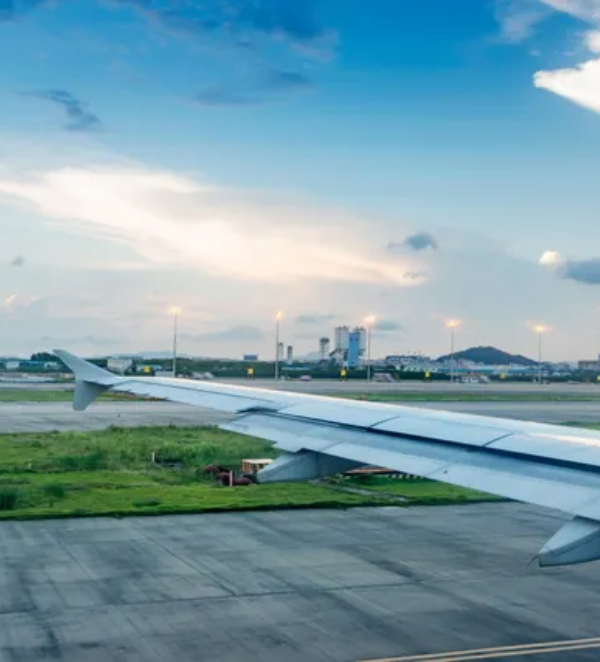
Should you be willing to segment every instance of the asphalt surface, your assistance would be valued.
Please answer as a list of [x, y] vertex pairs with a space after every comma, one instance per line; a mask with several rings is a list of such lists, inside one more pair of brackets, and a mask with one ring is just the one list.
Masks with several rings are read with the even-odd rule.
[[[571, 397], [596, 398], [600, 399], [600, 383], [557, 383], [540, 385], [530, 382], [523, 383], [499, 382], [484, 384], [477, 384], [441, 382], [428, 382], [413, 380], [389, 383], [368, 382], [361, 380], [351, 380], [344, 382], [339, 380], [321, 379], [305, 382], [294, 380], [276, 382], [272, 379], [230, 379], [220, 382], [251, 387], [310, 393], [369, 392], [426, 393], [431, 395], [452, 393], [461, 394], [520, 396], [536, 394], [541, 395], [559, 395]], [[0, 382], [0, 390], [65, 391], [73, 391], [73, 383]]]
[[531, 394], [593, 397], [600, 398], [600, 383], [556, 383], [540, 385], [532, 382], [519, 383], [501, 382], [471, 384], [458, 382], [436, 381], [429, 382], [413, 380], [389, 383], [383, 382], [368, 382], [361, 380], [350, 380], [346, 381], [317, 379], [307, 382], [293, 380], [276, 382], [272, 379], [259, 379], [255, 380], [240, 379], [236, 380], [223, 380], [228, 383], [253, 387], [313, 393], [354, 392], [384, 392], [444, 394], [452, 393], [463, 394], [515, 395], [520, 396]]
[[[105, 518], [0, 523], [0, 661], [36, 662], [47, 659], [62, 662], [226, 662], [350, 662], [360, 660], [402, 659], [409, 656], [588, 639], [600, 635], [600, 575], [597, 565], [541, 570], [529, 561], [563, 521], [553, 514], [518, 504], [488, 504], [475, 506], [363, 509], [344, 511], [307, 511], [116, 519]], [[513, 661], [573, 662], [598, 661], [600, 650], [587, 640], [586, 649], [562, 646], [560, 653], [516, 656]], [[504, 659], [491, 650], [488, 656], [473, 658], [439, 656], [436, 660]]]
[[[171, 425], [193, 426], [198, 425], [215, 425], [231, 419], [231, 415], [186, 405], [161, 402], [95, 402], [84, 412], [75, 412], [69, 402], [45, 403], [0, 403], [0, 433], [23, 432], [36, 432], [56, 430], [82, 430], [103, 429], [110, 425], [127, 426]], [[516, 403], [494, 402], [448, 402], [444, 403], [414, 403], [410, 406], [550, 423], [579, 422], [600, 422], [600, 402], [564, 402]]]

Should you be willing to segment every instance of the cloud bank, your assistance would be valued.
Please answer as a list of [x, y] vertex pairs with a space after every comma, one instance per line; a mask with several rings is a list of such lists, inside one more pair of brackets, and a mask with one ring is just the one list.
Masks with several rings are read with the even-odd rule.
[[260, 341], [264, 336], [264, 332], [258, 327], [246, 325], [240, 325], [224, 329], [224, 330], [192, 335], [190, 334], [180, 334], [181, 340], [189, 341], [193, 343], [205, 342], [207, 343], [227, 341]]
[[586, 284], [595, 285], [600, 284], [600, 258], [593, 258], [586, 260], [571, 260], [566, 262], [563, 266], [559, 267], [559, 272], [562, 278]]
[[402, 325], [396, 321], [392, 319], [380, 319], [375, 322], [373, 329], [376, 331], [387, 333], [404, 330], [403, 329]]
[[[35, 211], [62, 230], [97, 239], [120, 243], [145, 260], [155, 264], [188, 266], [206, 273], [231, 279], [272, 282], [303, 278], [350, 282], [381, 283], [409, 286], [419, 284], [410, 276], [414, 265], [405, 260], [382, 256], [375, 245], [371, 249], [365, 241], [365, 223], [330, 210], [292, 201], [280, 201], [263, 194], [220, 188], [180, 174], [121, 163], [99, 167], [65, 167], [38, 172], [3, 169], [0, 176], [0, 201]], [[341, 240], [337, 229], [343, 223], [347, 230]]]
[[294, 320], [300, 324], [318, 324], [323, 323], [330, 322], [336, 318], [336, 314], [330, 314], [322, 313], [312, 314], [307, 313], [299, 315]]
[[575, 260], [566, 258], [556, 251], [547, 251], [540, 257], [539, 264], [554, 271], [560, 278], [590, 285], [600, 285], [600, 258], [595, 258], [580, 260]]

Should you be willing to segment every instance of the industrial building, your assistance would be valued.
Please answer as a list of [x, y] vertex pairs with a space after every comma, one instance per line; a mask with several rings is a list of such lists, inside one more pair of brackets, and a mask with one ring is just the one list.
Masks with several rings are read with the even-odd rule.
[[330, 339], [327, 337], [321, 337], [319, 341], [319, 350], [320, 360], [323, 361], [327, 360], [329, 358], [330, 350]]
[[348, 350], [350, 329], [348, 326], [340, 326], [335, 328], [334, 333], [334, 351], [339, 352], [343, 352]]
[[348, 342], [347, 359], [347, 364], [349, 368], [357, 368], [360, 366], [361, 350], [361, 335], [359, 329], [355, 329], [349, 333]]
[[365, 353], [367, 344], [367, 330], [363, 327], [357, 327], [351, 330], [348, 326], [335, 327], [334, 333], [335, 343], [335, 348], [332, 357], [339, 365], [343, 365], [352, 368], [356, 368], [360, 367], [362, 359]]

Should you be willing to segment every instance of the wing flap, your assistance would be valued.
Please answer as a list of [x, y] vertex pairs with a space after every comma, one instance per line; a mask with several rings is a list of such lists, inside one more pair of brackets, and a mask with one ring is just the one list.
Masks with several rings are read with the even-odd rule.
[[478, 448], [442, 442], [408, 438], [379, 432], [347, 428], [339, 426], [306, 422], [266, 413], [250, 414], [220, 426], [221, 428], [263, 438], [275, 443], [277, 447], [290, 452], [311, 451], [351, 460], [367, 465], [384, 467], [537, 505], [557, 509], [600, 521], [600, 473], [541, 463], [533, 459], [496, 454], [486, 447]]
[[497, 440], [490, 445], [493, 449], [522, 455], [535, 458], [593, 467], [600, 467], [600, 440], [597, 432], [581, 429], [552, 426], [545, 426], [545, 429], [527, 430], [523, 433], [515, 433], [505, 438]]
[[412, 414], [408, 416], [399, 416], [373, 426], [378, 431], [457, 443], [479, 446], [483, 446], [511, 434], [511, 430], [499, 425], [493, 426], [480, 425], [475, 420], [468, 423], [441, 420], [429, 418], [426, 414], [422, 416]]

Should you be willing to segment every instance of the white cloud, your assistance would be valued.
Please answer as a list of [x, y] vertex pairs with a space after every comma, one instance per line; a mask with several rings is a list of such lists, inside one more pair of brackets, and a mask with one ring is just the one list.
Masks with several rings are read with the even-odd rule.
[[[583, 44], [590, 52], [600, 54], [600, 0], [497, 0], [496, 13], [505, 37], [512, 41], [521, 41], [531, 36], [534, 27], [552, 12], [567, 14], [595, 27], [585, 35]], [[600, 58], [593, 58], [573, 67], [551, 70], [540, 70], [534, 74], [533, 82], [536, 88], [543, 89], [563, 97], [581, 106], [600, 113]]]
[[[534, 85], [538, 88], [544, 89], [563, 97], [581, 106], [600, 113], [600, 58], [593, 58], [574, 67], [548, 71], [539, 71], [534, 76]], [[540, 0], [546, 5], [556, 10], [570, 15], [600, 27], [600, 0]], [[600, 53], [600, 30], [596, 28], [586, 34], [584, 40], [585, 47], [592, 53]]]
[[593, 111], [600, 113], [600, 58], [588, 61], [574, 68], [537, 72], [534, 77], [534, 83], [537, 88], [545, 89]]
[[259, 194], [225, 189], [205, 184], [189, 176], [121, 163], [117, 165], [62, 167], [33, 173], [4, 166], [0, 172], [0, 199], [31, 208], [66, 231], [125, 244], [145, 259], [154, 263], [184, 265], [217, 276], [235, 279], [265, 281], [313, 278], [341, 281], [385, 282], [409, 286], [419, 283], [405, 275], [419, 265], [414, 260], [402, 262], [380, 254], [378, 239], [369, 248], [369, 226], [337, 212], [287, 200], [282, 202]]

